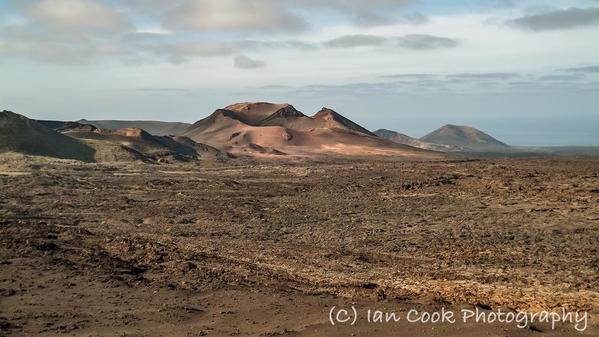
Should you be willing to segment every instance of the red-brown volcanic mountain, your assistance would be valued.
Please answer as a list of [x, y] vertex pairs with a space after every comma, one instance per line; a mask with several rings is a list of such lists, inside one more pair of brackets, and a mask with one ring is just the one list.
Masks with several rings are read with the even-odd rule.
[[197, 142], [211, 145], [229, 152], [248, 153], [262, 155], [284, 154], [304, 156], [323, 155], [340, 155], [359, 156], [378, 155], [401, 156], [427, 159], [431, 158], [442, 158], [443, 154], [394, 143], [378, 137], [366, 129], [328, 108], [324, 108], [313, 116], [307, 116], [297, 110], [290, 104], [257, 103], [237, 103], [215, 111], [213, 114], [197, 122], [182, 134]]

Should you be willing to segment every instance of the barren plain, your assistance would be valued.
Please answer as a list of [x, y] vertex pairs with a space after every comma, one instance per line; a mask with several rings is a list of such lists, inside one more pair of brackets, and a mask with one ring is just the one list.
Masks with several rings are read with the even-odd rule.
[[[54, 160], [34, 161], [4, 157], [0, 162], [0, 334], [10, 336], [373, 336], [598, 336], [599, 328], [596, 316], [599, 311], [599, 157], [491, 159], [420, 162], [384, 160], [341, 160], [203, 165], [91, 164]], [[472, 307], [532, 311], [565, 309], [590, 312], [589, 329], [579, 334], [569, 325], [552, 330], [542, 325], [531, 325], [525, 329], [499, 324], [419, 324], [332, 326], [327, 315], [333, 306], [352, 306], [398, 310]]]

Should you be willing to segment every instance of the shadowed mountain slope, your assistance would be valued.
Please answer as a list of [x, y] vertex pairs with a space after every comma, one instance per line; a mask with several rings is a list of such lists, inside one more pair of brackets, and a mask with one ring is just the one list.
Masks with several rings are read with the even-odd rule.
[[127, 161], [128, 157], [145, 161], [168, 160], [187, 161], [201, 158], [207, 156], [212, 156], [224, 158], [228, 157], [225, 153], [213, 147], [203, 144], [199, 144], [186, 137], [174, 136], [155, 136], [150, 134], [144, 130], [136, 128], [125, 128], [116, 130], [80, 131], [76, 129], [71, 131], [64, 131], [64, 133], [72, 137], [84, 140], [91, 144], [95, 147], [103, 149], [102, 153], [106, 155], [105, 159], [110, 157], [110, 148], [122, 154], [115, 158], [119, 161]]
[[0, 114], [0, 152], [15, 152], [24, 154], [35, 155], [66, 159], [74, 159], [89, 162], [94, 161], [94, 149], [79, 141], [55, 131], [33, 120], [21, 115], [8, 111], [2, 111]]
[[[39, 122], [63, 134], [79, 139], [95, 149], [97, 160], [102, 161], [133, 161], [140, 160], [149, 162], [169, 160], [184, 161], [210, 157], [216, 159], [227, 159], [232, 157], [226, 153], [208, 145], [197, 143], [186, 137], [153, 135], [143, 129], [130, 127], [113, 130], [97, 127], [91, 124], [84, 124], [82, 120], [78, 122], [52, 121], [39, 121]], [[111, 122], [99, 124], [109, 126], [126, 124], [130, 122], [119, 121], [115, 124]], [[163, 122], [142, 122], [159, 125]]]

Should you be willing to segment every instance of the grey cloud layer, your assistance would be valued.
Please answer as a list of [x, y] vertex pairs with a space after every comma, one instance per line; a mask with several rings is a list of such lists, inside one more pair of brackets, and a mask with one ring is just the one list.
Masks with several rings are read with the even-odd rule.
[[[404, 14], [394, 11], [412, 0], [333, 0], [329, 1], [305, 0], [126, 0], [119, 1], [104, 0], [3, 0], [10, 2], [24, 19], [4, 26], [0, 31], [0, 55], [25, 58], [46, 62], [69, 64], [83, 64], [105, 59], [118, 59], [128, 63], [161, 62], [187, 62], [196, 58], [241, 55], [268, 49], [288, 49], [298, 51], [308, 51], [326, 48], [347, 48], [370, 47], [428, 50], [458, 47], [461, 41], [456, 38], [423, 34], [412, 34], [400, 36], [387, 36], [363, 34], [348, 35], [321, 42], [295, 40], [291, 37], [280, 38], [279, 33], [291, 33], [310, 28], [305, 19], [311, 11], [322, 9], [334, 10], [348, 20], [363, 27], [401, 23], [415, 25], [427, 23], [428, 17], [418, 13]], [[531, 15], [513, 20], [511, 24], [536, 30], [567, 28], [599, 22], [599, 8], [577, 8]], [[139, 33], [131, 18], [138, 22], [140, 17], [158, 28], [167, 29], [165, 33]]]
[[413, 34], [397, 37], [386, 37], [371, 35], [357, 34], [359, 35], [350, 35], [344, 36], [327, 41], [323, 45], [330, 48], [350, 48], [357, 47], [380, 46], [393, 46], [393, 45], [408, 49], [421, 50], [455, 47], [459, 45], [459, 41], [456, 39], [446, 37], [442, 37], [424, 34]]
[[[152, 62], [162, 60], [173, 62], [185, 62], [197, 57], [206, 57], [241, 54], [246, 50], [258, 50], [280, 48], [303, 50], [315, 50], [321, 48], [321, 44], [290, 40], [268, 39], [248, 39], [249, 35], [263, 36], [309, 29], [304, 17], [306, 9], [325, 8], [338, 11], [350, 18], [367, 12], [373, 13], [382, 8], [395, 8], [411, 1], [407, 0], [342, 1], [282, 0], [123, 0], [117, 2], [98, 0], [4, 0], [25, 19], [6, 25], [0, 31], [0, 55], [26, 58], [46, 62], [66, 64], [86, 64], [109, 58], [116, 58], [128, 63]], [[169, 34], [139, 33], [129, 17], [140, 17], [169, 30]], [[205, 41], [206, 32], [221, 34], [237, 34], [237, 41], [228, 37], [215, 41]], [[415, 16], [410, 20], [421, 21], [426, 18]]]
[[422, 34], [412, 34], [398, 38], [398, 43], [401, 47], [409, 49], [416, 49], [420, 50], [456, 47], [459, 43], [459, 41], [455, 39], [444, 37]]
[[[381, 14], [417, 0], [331, 0], [327, 1], [315, 0], [174, 0], [167, 1], [159, 0], [122, 0], [121, 4], [131, 10], [159, 17], [164, 26], [175, 29], [198, 30], [235, 30], [247, 32], [256, 31], [292, 31], [306, 29], [308, 25], [299, 13], [319, 9], [333, 10], [351, 18], [357, 23], [361, 23], [368, 26], [386, 24], [395, 22]], [[407, 14], [397, 20], [406, 23], [423, 23], [427, 18], [418, 14]], [[164, 17], [160, 13], [167, 13]]]
[[565, 69], [569, 72], [586, 73], [599, 73], [599, 65], [595, 66], [590, 66], [576, 67]]
[[582, 78], [582, 76], [578, 75], [566, 75], [558, 74], [556, 75], [545, 75], [540, 77], [539, 80], [544, 81], [574, 81], [578, 80]]
[[163, 21], [165, 27], [173, 29], [198, 30], [240, 30], [263, 31], [292, 31], [305, 29], [308, 25], [302, 18], [282, 6], [279, 2], [271, 0], [206, 0], [202, 1], [187, 1], [169, 11]]
[[485, 92], [494, 91], [501, 92], [512, 91], [521, 92], [525, 90], [531, 91], [544, 90], [561, 90], [565, 89], [586, 90], [596, 87], [597, 82], [591, 79], [585, 80], [584, 76], [566, 75], [560, 73], [564, 70], [556, 70], [555, 72], [542, 75], [511, 73], [467, 73], [445, 74], [403, 74], [381, 75], [379, 81], [354, 83], [335, 85], [310, 85], [298, 87], [277, 87], [269, 86], [261, 89], [276, 90], [280, 92], [291, 92], [295, 94], [318, 95], [326, 94], [343, 96], [364, 95], [381, 95], [416, 94], [424, 92], [470, 92], [478, 90]]
[[[278, 49], [293, 49], [307, 51], [318, 49], [316, 45], [306, 43], [299, 41], [272, 41], [250, 40], [243, 40], [227, 42], [201, 42], [203, 41], [189, 42], [171, 43], [167, 41], [155, 40], [151, 40], [148, 44], [142, 44], [143, 50], [151, 50], [153, 54], [161, 56], [169, 61], [177, 63], [188, 62], [194, 58], [203, 57], [214, 57], [231, 55], [253, 51], [259, 52], [260, 51]], [[239, 66], [236, 68], [249, 68], [247, 67]]]
[[35, 60], [54, 63], [77, 64], [87, 63], [101, 57], [119, 57], [127, 54], [126, 47], [115, 42], [114, 38], [132, 30], [133, 26], [127, 16], [104, 4], [98, 2], [75, 0], [44, 0], [40, 1], [20, 1], [16, 6], [22, 10], [22, 14], [28, 19], [24, 23], [5, 26], [0, 31], [0, 55], [24, 56]]
[[447, 78], [455, 80], [505, 80], [517, 78], [522, 75], [515, 73], [506, 73], [500, 72], [502, 73], [470, 73], [456, 74], [448, 75]]
[[239, 55], [235, 57], [234, 61], [234, 65], [236, 68], [245, 69], [252, 69], [265, 67], [266, 64], [262, 61], [251, 59], [250, 57], [243, 55]]
[[356, 35], [348, 35], [333, 39], [325, 42], [324, 45], [331, 48], [347, 48], [367, 46], [379, 46], [387, 43], [389, 39], [384, 37], [371, 35], [358, 34]]
[[599, 24], [599, 8], [591, 7], [593, 8], [573, 8], [560, 10], [556, 10], [544, 13], [530, 15], [518, 18], [511, 21], [509, 23], [520, 27], [537, 31], [564, 29], [574, 28], [584, 26]]
[[69, 0], [43, 0], [39, 2], [25, 5], [24, 8], [27, 15], [33, 20], [39, 24], [47, 27], [69, 29], [115, 33], [123, 32], [131, 28], [131, 24], [126, 16], [110, 7], [104, 4], [89, 1]]

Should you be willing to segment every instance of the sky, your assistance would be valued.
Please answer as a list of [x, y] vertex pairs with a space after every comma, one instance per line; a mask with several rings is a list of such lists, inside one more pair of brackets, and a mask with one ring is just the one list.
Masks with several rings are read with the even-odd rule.
[[21, 113], [31, 118], [60, 120], [97, 119], [134, 119], [194, 122], [233, 102], [257, 101], [288, 102], [309, 116], [323, 107], [329, 107], [371, 130], [385, 128], [420, 137], [445, 124], [472, 125], [512, 145], [599, 145], [599, 0], [542, 1], [526, 0], [173, 0], [0, 0], [0, 108]]

